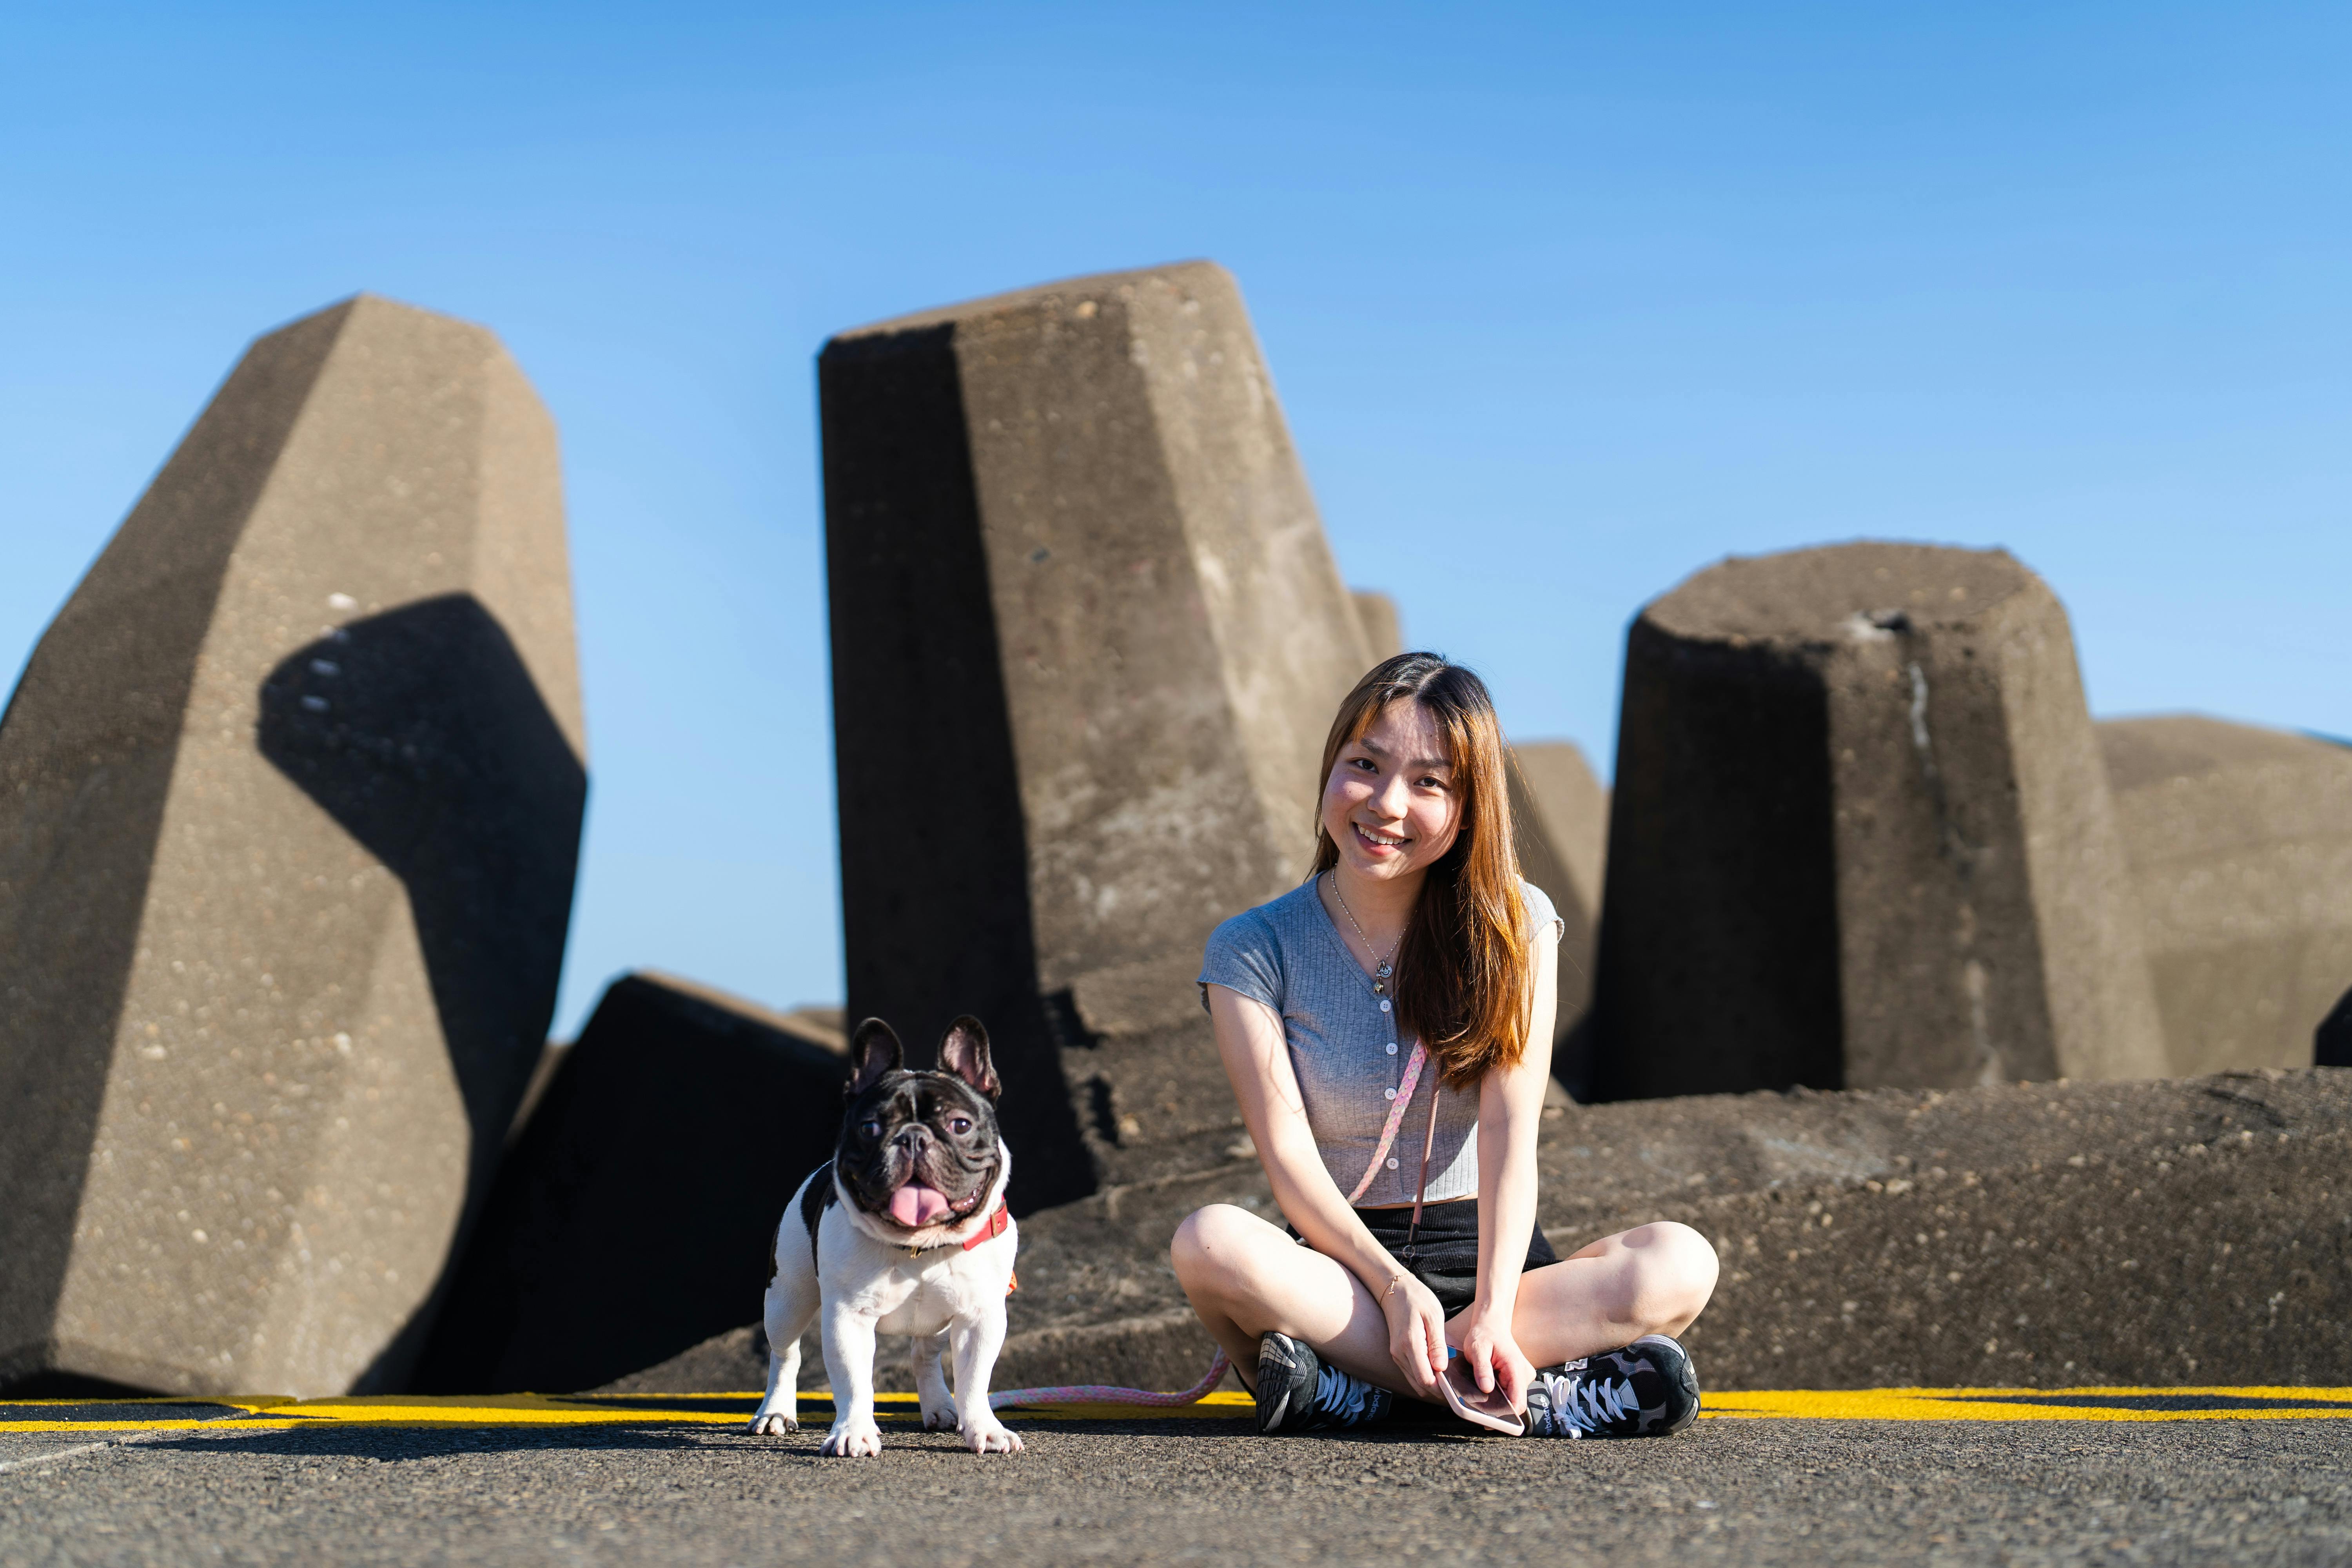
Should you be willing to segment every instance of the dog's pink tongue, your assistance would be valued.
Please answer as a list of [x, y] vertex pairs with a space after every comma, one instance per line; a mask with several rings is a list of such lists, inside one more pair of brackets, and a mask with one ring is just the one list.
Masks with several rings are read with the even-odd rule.
[[910, 1183], [896, 1190], [891, 1196], [889, 1209], [892, 1218], [901, 1226], [912, 1228], [932, 1224], [950, 1214], [950, 1205], [943, 1194], [928, 1186]]

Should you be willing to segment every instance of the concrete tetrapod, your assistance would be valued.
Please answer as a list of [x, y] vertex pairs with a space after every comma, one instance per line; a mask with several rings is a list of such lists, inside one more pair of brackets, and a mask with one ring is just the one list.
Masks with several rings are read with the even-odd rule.
[[2105, 721], [2096, 728], [2144, 916], [2149, 966], [2171, 1070], [2179, 1074], [2312, 1064], [2315, 1031], [2352, 980], [2352, 750], [2307, 737], [2189, 714]]
[[497, 339], [483, 329], [362, 295], [256, 342], [43, 636], [0, 730], [0, 1379], [89, 1378], [173, 1392], [327, 1393], [398, 1387], [422, 1341], [446, 1258], [482, 1193], [552, 1011], [574, 877], [586, 777], [554, 428]]
[[1099, 1182], [1219, 1160], [1237, 1124], [1193, 983], [1205, 935], [1222, 920], [1296, 885], [1309, 863], [1320, 747], [1338, 700], [1370, 664], [1355, 606], [1339, 575], [1235, 285], [1223, 268], [1201, 262], [1087, 278], [910, 316], [836, 336], [819, 357], [849, 1015], [884, 1015], [909, 1042], [933, 1042], [957, 1012], [979, 1015], [995, 1039], [1018, 1213], [1084, 1194]]
[[1376, 663], [1405, 651], [1400, 613], [1394, 599], [1385, 593], [1368, 590], [1354, 590], [1351, 595], [1364, 637], [1364, 651], [1370, 662]]
[[1568, 741], [1538, 741], [1514, 745], [1513, 803], [1523, 875], [1549, 895], [1563, 921], [1556, 994], [1554, 1075], [1577, 1099], [1590, 1099], [1589, 1016], [1596, 963], [1608, 829], [1609, 791], [1598, 782], [1580, 749]]
[[2132, 883], [2062, 606], [2042, 582], [2006, 553], [1867, 542], [1717, 563], [1643, 608], [1629, 636], [1595, 1008], [1593, 1091], [1604, 1099], [1787, 1087], [1957, 1086], [2019, 1079], [2158, 1077], [2166, 1068]]

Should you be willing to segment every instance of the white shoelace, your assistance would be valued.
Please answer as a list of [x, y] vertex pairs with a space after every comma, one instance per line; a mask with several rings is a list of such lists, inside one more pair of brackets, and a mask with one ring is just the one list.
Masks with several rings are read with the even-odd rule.
[[1637, 1413], [1640, 1408], [1629, 1379], [1588, 1379], [1574, 1383], [1567, 1377], [1548, 1376], [1543, 1380], [1551, 1402], [1545, 1436], [1581, 1435], [1630, 1414]]

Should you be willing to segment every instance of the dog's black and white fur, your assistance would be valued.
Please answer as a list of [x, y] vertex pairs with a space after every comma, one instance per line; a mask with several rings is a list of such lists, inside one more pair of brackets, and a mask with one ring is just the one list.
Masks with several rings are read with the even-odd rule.
[[[868, 1018], [856, 1031], [845, 1115], [834, 1159], [807, 1178], [788, 1206], [776, 1232], [763, 1319], [771, 1350], [767, 1391], [750, 1429], [767, 1436], [794, 1430], [801, 1338], [812, 1319], [822, 1316], [822, 1342], [836, 1414], [820, 1452], [854, 1458], [877, 1455], [882, 1444], [874, 1415], [874, 1366], [877, 1334], [908, 1335], [925, 1429], [956, 1428], [973, 1453], [1018, 1452], [1024, 1444], [995, 1417], [989, 1405], [989, 1381], [1006, 1332], [1005, 1300], [1017, 1251], [1017, 1230], [1006, 1215], [997, 1234], [988, 1235], [1002, 1203], [1012, 1163], [993, 1112], [1000, 1088], [983, 1026], [970, 1016], [957, 1018], [940, 1043], [939, 1071], [907, 1072], [900, 1041], [885, 1022]], [[956, 1387], [950, 1399], [940, 1364], [942, 1351], [952, 1359]]]

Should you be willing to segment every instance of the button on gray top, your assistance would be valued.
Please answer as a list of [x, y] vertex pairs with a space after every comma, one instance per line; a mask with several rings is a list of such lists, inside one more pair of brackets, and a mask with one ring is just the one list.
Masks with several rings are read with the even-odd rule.
[[[1370, 1161], [1392, 1100], [1381, 1091], [1398, 1086], [1400, 1029], [1327, 913], [1311, 879], [1296, 890], [1223, 922], [1208, 942], [1200, 983], [1223, 985], [1273, 1008], [1280, 1016], [1307, 1120], [1327, 1169], [1343, 1194], [1354, 1188]], [[1475, 1196], [1477, 1185], [1475, 1138], [1477, 1106], [1475, 1092], [1441, 1091], [1426, 1197], [1433, 1202]], [[1412, 1145], [1409, 1169], [1390, 1161], [1358, 1202], [1366, 1206], [1412, 1203], [1419, 1171], [1418, 1149], [1432, 1092], [1439, 1089], [1434, 1064], [1424, 1068], [1398, 1135], [1397, 1150]], [[1521, 883], [1531, 922], [1539, 936], [1555, 942], [1565, 928], [1548, 896], [1529, 883]]]

